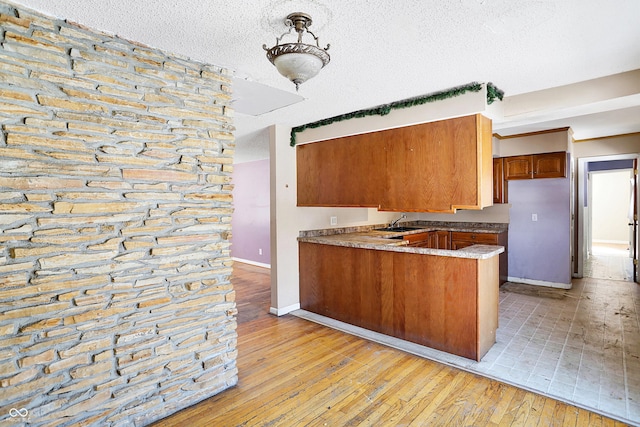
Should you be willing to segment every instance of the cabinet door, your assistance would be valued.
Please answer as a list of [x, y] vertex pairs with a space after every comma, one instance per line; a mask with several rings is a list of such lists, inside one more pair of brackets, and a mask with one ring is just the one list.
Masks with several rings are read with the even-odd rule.
[[493, 158], [493, 204], [500, 204], [508, 202], [506, 180], [505, 182], [504, 175], [503, 158]]
[[450, 238], [450, 231], [445, 231], [439, 230], [437, 231], [430, 231], [429, 236], [430, 248], [439, 249], [451, 249]]
[[478, 209], [492, 204], [491, 187], [491, 121], [480, 114], [391, 130], [394, 136], [388, 138], [387, 149], [387, 178], [388, 190], [381, 205], [381, 210], [406, 211], [454, 212], [458, 208]]
[[546, 153], [533, 155], [533, 178], [562, 178], [567, 176], [566, 171], [566, 159], [567, 157], [566, 152], [556, 152], [552, 153]]
[[523, 156], [513, 156], [504, 158], [503, 162], [504, 168], [504, 176], [506, 180], [527, 179], [533, 179], [533, 157], [530, 155], [525, 155]]
[[303, 206], [379, 207], [385, 190], [385, 172], [386, 168], [385, 143], [378, 133], [371, 133], [307, 144], [297, 145], [296, 150], [297, 172], [297, 206]]

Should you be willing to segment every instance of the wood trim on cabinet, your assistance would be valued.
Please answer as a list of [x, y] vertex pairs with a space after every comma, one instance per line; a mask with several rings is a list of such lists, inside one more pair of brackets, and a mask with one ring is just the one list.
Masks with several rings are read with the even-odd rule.
[[[493, 257], [488, 259], [478, 260], [478, 281], [479, 286], [477, 298], [478, 318], [477, 323], [478, 327], [477, 338], [478, 339], [477, 346], [479, 354], [485, 354], [493, 345], [495, 341], [496, 330], [499, 326], [499, 294], [485, 284], [498, 282], [499, 261], [497, 257]], [[494, 319], [494, 321], [488, 321], [485, 319]]]

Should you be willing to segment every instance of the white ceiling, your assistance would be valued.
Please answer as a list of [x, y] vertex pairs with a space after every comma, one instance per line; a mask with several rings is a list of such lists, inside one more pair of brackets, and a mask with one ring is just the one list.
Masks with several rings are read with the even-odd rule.
[[[576, 139], [586, 139], [640, 131], [640, 73], [628, 73], [621, 76], [627, 88], [584, 101], [578, 93], [557, 89], [562, 86], [598, 79], [572, 88], [585, 92], [615, 86], [616, 74], [640, 69], [640, 0], [433, 0], [228, 0], [214, 1], [192, 0], [20, 0], [13, 2], [55, 17], [77, 22], [89, 27], [208, 63], [228, 67], [247, 83], [238, 88], [237, 110], [248, 112], [258, 103], [275, 101], [294, 104], [257, 116], [238, 113], [236, 119], [237, 160], [249, 160], [268, 156], [267, 127], [275, 123], [295, 126], [349, 112], [426, 94], [473, 82], [492, 82], [505, 92], [504, 119], [494, 118], [494, 130], [502, 135], [570, 126]], [[283, 20], [290, 12], [306, 12], [314, 18], [311, 29], [318, 36], [323, 47], [330, 42], [331, 61], [316, 77], [301, 85], [297, 100], [294, 85], [280, 75], [266, 58], [262, 44], [274, 45], [276, 37], [286, 30]], [[508, 114], [509, 107], [541, 98], [552, 101], [536, 112]], [[564, 96], [571, 106], [557, 101]]]

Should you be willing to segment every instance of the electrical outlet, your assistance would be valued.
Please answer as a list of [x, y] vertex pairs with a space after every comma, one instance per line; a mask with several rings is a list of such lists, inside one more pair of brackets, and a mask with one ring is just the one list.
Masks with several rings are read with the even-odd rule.
[[537, 214], [533, 213], [535, 214], [532, 214], [531, 220], [535, 222], [538, 221], [538, 217]]
[[258, 254], [261, 255], [262, 255], [262, 250], [260, 247], [258, 250]]
[[338, 220], [337, 216], [331, 216], [330, 219], [330, 225], [336, 225], [338, 224]]

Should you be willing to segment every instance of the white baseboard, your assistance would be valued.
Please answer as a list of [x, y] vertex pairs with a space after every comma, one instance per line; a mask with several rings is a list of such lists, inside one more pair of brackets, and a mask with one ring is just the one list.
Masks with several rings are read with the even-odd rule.
[[563, 289], [572, 289], [572, 283], [567, 284], [563, 283], [550, 282], [537, 280], [521, 278], [517, 278], [508, 276], [507, 280], [510, 282], [527, 284], [531, 285], [549, 287]]
[[270, 307], [270, 314], [277, 315], [275, 316], [280, 316], [285, 315], [292, 312], [293, 311], [300, 309], [300, 303], [298, 303], [285, 307], [281, 308], [277, 309], [279, 308]]
[[239, 262], [265, 268], [271, 268], [271, 264], [262, 263], [250, 260], [234, 257], [232, 257], [233, 260]]

